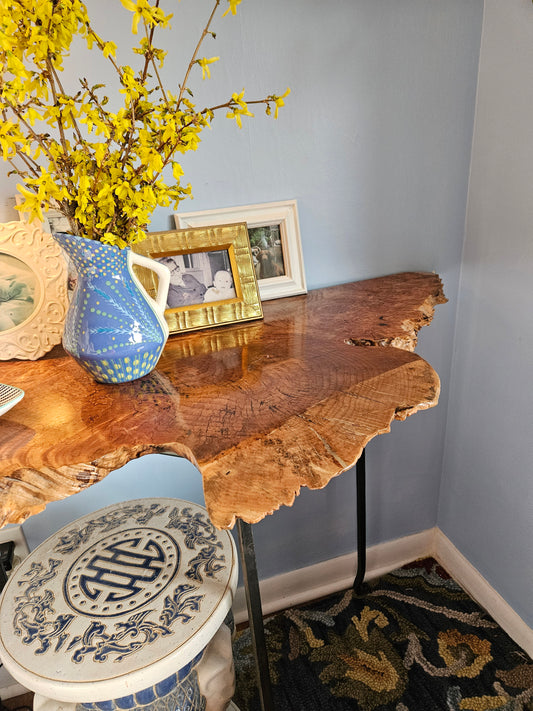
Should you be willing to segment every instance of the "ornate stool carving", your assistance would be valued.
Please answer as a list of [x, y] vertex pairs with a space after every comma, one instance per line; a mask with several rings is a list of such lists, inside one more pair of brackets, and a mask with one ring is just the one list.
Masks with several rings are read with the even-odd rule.
[[235, 687], [230, 630], [225, 622], [229, 617], [238, 574], [235, 546], [231, 533], [214, 529], [204, 508], [185, 501], [161, 498], [131, 501], [101, 509], [66, 526], [35, 549], [12, 574], [0, 598], [0, 656], [10, 674], [24, 686], [35, 692], [34, 711], [124, 711], [141, 708], [146, 711], [239, 711], [230, 701]]

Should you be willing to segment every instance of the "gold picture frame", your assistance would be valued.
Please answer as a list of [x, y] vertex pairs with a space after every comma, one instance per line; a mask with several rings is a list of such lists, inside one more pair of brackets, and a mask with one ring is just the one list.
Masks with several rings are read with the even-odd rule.
[[36, 360], [61, 342], [65, 318], [68, 306], [67, 289], [67, 269], [61, 248], [50, 235], [42, 231], [39, 226], [18, 221], [0, 224], [0, 346], [0, 360], [20, 359], [25, 360]]
[[[240, 223], [214, 227], [156, 232], [149, 233], [147, 238], [133, 247], [134, 251], [167, 264], [171, 269], [171, 281], [165, 315], [171, 334], [259, 319], [263, 316], [262, 308], [254, 268], [246, 224]], [[157, 283], [154, 272], [140, 267], [135, 267], [136, 274], [149, 295], [155, 295]]]

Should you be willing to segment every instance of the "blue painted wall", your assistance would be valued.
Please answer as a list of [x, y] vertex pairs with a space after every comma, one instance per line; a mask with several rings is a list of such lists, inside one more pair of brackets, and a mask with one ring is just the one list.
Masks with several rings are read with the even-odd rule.
[[[432, 327], [422, 330], [418, 352], [439, 371], [443, 385], [440, 407], [394, 425], [390, 434], [375, 440], [368, 448], [368, 496], [369, 542], [373, 544], [433, 527], [437, 519], [457, 295], [463, 239], [483, 5], [483, 0], [339, 0], [327, 3], [316, 0], [244, 0], [236, 18], [229, 16], [216, 23], [217, 38], [205, 51], [206, 56], [221, 55], [209, 82], [199, 81], [195, 96], [199, 106], [215, 104], [245, 87], [250, 97], [293, 89], [277, 122], [258, 112], [241, 131], [219, 114], [196, 153], [185, 155], [183, 164], [196, 199], [181, 206], [186, 211], [297, 198], [308, 287], [312, 288], [404, 270], [434, 270], [442, 276], [450, 304], [438, 308]], [[254, 529], [260, 574], [266, 577], [347, 553], [354, 549], [354, 472], [348, 472], [319, 492], [304, 491], [291, 509], [281, 510]], [[83, 512], [129, 496], [174, 495], [178, 478], [184, 498], [202, 499], [200, 477], [187, 462], [163, 457], [147, 457], [131, 463], [91, 490], [56, 504], [24, 525], [31, 544]], [[210, 3], [176, 3], [172, 47], [166, 65], [166, 76], [180, 81]], [[112, 36], [121, 45], [128, 40], [129, 17], [119, 4], [93, 0], [88, 3], [104, 37]], [[77, 52], [72, 53], [76, 71], [96, 79], [99, 64], [88, 65]], [[174, 226], [168, 210], [157, 211], [151, 228], [164, 229]], [[0, 175], [1, 195], [13, 194], [13, 183]]]
[[479, 74], [479, 82], [465, 244], [461, 282], [439, 520], [441, 529], [532, 628], [533, 624], [533, 414], [531, 376], [533, 345], [532, 291], [533, 275], [533, 143], [531, 139], [531, 118], [533, 111], [533, 5], [529, 2], [502, 3], [497, 0], [486, 0]]

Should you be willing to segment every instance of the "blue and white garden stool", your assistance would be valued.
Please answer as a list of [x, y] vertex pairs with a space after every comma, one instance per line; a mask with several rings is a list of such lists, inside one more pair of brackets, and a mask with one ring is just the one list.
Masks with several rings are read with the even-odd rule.
[[214, 529], [204, 508], [178, 499], [153, 498], [137, 500], [110, 506], [76, 520], [40, 545], [14, 570], [0, 598], [0, 657], [8, 671], [21, 685], [34, 692], [34, 711], [223, 711], [233, 709], [234, 674], [230, 630], [225, 621], [230, 613], [238, 572], [235, 544], [230, 532]]

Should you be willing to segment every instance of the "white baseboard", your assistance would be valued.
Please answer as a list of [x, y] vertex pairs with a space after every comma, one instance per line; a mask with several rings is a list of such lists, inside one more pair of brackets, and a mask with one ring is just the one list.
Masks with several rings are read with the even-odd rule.
[[[470, 563], [437, 527], [422, 532], [370, 547], [367, 551], [366, 579], [378, 577], [418, 558], [432, 556], [437, 559], [452, 577], [484, 608], [518, 645], [533, 657], [533, 631]], [[263, 614], [267, 615], [294, 605], [302, 604], [351, 587], [355, 575], [357, 555], [352, 553], [297, 570], [262, 580], [260, 586]], [[236, 623], [245, 622], [248, 618], [244, 591], [240, 586], [236, 594], [233, 609]]]
[[439, 529], [435, 529], [434, 546], [433, 555], [461, 586], [483, 607], [517, 644], [521, 647], [533, 658], [533, 630], [513, 609]]
[[[310, 566], [266, 579], [260, 582], [260, 591], [263, 611], [265, 615], [319, 598], [350, 587], [355, 577], [357, 556], [355, 552]], [[366, 579], [375, 578], [414, 560], [432, 554], [435, 529], [429, 529], [422, 532], [369, 547], [366, 556]], [[248, 619], [244, 589], [239, 587], [236, 594], [233, 609], [236, 623], [244, 622]]]

